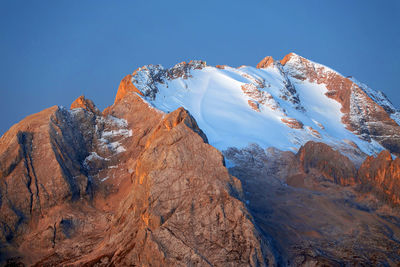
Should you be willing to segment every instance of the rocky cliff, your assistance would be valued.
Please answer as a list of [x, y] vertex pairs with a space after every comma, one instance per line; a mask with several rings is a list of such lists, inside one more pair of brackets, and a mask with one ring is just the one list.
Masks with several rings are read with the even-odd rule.
[[267, 57], [254, 68], [245, 66], [234, 68], [227, 66], [212, 67], [201, 61], [182, 62], [167, 70], [158, 64], [145, 66], [126, 76], [121, 82], [113, 105], [101, 112], [92, 101], [82, 96], [73, 102], [70, 109], [55, 106], [28, 117], [13, 126], [0, 139], [0, 265], [9, 266], [321, 266], [373, 265], [394, 266], [400, 264], [400, 187], [398, 148], [398, 112], [384, 95], [351, 78], [346, 78], [335, 71], [294, 54], [290, 54], [280, 61]]
[[275, 259], [267, 241], [263, 240], [242, 200], [241, 182], [227, 172], [222, 154], [207, 143], [207, 138], [191, 115], [182, 108], [168, 114], [163, 114], [150, 107], [137, 96], [131, 95], [108, 109], [106, 113], [100, 115], [90, 101], [81, 98], [74, 102], [70, 110], [54, 107], [27, 118], [16, 125], [2, 137], [1, 172], [1, 253], [3, 261], [41, 266], [46, 265], [83, 265], [116, 266], [138, 264], [146, 266], [207, 265], [225, 266], [230, 265], [257, 266], [275, 263]]
[[[390, 164], [385, 161], [384, 165], [378, 163], [372, 170], [365, 166], [371, 161], [375, 162], [380, 159], [367, 159], [358, 172], [353, 163], [347, 158], [325, 144], [309, 142], [296, 154], [271, 148], [265, 150], [255, 144], [243, 149], [230, 148], [223, 153], [231, 164], [229, 172], [239, 178], [242, 184], [247, 206], [257, 225], [266, 238], [270, 238], [272, 246], [281, 258], [283, 265], [294, 266], [351, 266], [355, 265], [378, 266], [382, 265], [395, 266], [399, 264], [400, 258], [400, 224], [398, 207], [392, 208], [393, 202], [380, 201], [383, 194], [390, 199], [395, 191], [384, 191], [385, 184], [399, 184], [399, 181], [393, 183], [393, 179], [373, 171], [387, 168]], [[372, 172], [367, 179], [364, 173], [365, 168]], [[380, 178], [384, 179], [382, 185], [375, 182]]]

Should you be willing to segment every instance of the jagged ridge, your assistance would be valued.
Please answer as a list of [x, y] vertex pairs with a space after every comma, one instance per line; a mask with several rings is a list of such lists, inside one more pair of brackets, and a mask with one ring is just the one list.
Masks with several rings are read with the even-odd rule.
[[[385, 148], [396, 154], [399, 150], [400, 140], [398, 134], [400, 127], [391, 117], [396, 118], [397, 112], [384, 95], [357, 83], [326, 67], [292, 53], [279, 62], [270, 57], [263, 59], [256, 68], [244, 66], [236, 69], [226, 66], [213, 67], [207, 66], [201, 61], [193, 61], [189, 64], [181, 63], [170, 69], [165, 69], [159, 65], [144, 66], [125, 79], [118, 92], [119, 99], [129, 92], [136, 92], [157, 109], [168, 113], [182, 105], [191, 112], [207, 135], [211, 144], [220, 149], [231, 147], [243, 147], [251, 143], [257, 143], [265, 147], [272, 145], [281, 149], [295, 151], [308, 141], [321, 141], [348, 153], [353, 149], [351, 159], [361, 152], [371, 155], [378, 153]], [[259, 115], [252, 113], [251, 109], [257, 111]], [[245, 131], [238, 131], [241, 127]], [[361, 162], [361, 158], [355, 160]]]

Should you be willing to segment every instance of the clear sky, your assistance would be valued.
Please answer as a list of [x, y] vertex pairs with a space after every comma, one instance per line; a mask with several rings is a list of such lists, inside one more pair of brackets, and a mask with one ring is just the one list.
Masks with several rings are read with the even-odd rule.
[[90, 0], [56, 0], [42, 1], [0, 0], [0, 134], [4, 133], [8, 128], [28, 115], [54, 105], [69, 106], [74, 99], [83, 94], [94, 101], [101, 110], [112, 104], [120, 81], [125, 75], [146, 64], [161, 64], [168, 68], [178, 62], [199, 59], [205, 60], [209, 65], [226, 64], [231, 66], [250, 65], [254, 66], [268, 54], [279, 60], [290, 51], [333, 68], [345, 75], [351, 75], [370, 86], [387, 94], [396, 107], [400, 107], [399, 83], [400, 71], [400, 1], [356, 0], [234, 0], [169, 1], [133, 0], [128, 1]]

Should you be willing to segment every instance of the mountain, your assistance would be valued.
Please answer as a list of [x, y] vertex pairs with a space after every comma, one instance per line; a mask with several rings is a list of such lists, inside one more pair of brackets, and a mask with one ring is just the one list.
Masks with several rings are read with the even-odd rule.
[[182, 62], [168, 69], [158, 65], [149, 65], [139, 68], [121, 80], [113, 105], [100, 112], [92, 101], [82, 96], [73, 102], [70, 109], [55, 106], [28, 117], [9, 129], [0, 139], [0, 264], [7, 266], [19, 265], [48, 266], [58, 265], [79, 266], [125, 266], [132, 265], [155, 266], [285, 266], [399, 265], [400, 261], [400, 160], [400, 114], [383, 93], [372, 89], [351, 77], [346, 77], [331, 69], [292, 53], [277, 61], [267, 56], [255, 67], [243, 66], [236, 68], [223, 65], [209, 66], [203, 61]]

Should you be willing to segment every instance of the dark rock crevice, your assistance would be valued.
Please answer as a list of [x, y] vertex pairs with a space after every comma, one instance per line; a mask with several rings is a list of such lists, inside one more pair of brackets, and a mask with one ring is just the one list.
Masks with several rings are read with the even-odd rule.
[[[24, 161], [24, 165], [26, 170], [26, 175], [24, 175], [25, 179], [26, 179], [25, 183], [30, 194], [30, 212], [31, 216], [36, 208], [40, 214], [41, 212], [41, 204], [39, 188], [38, 183], [38, 178], [36, 174], [33, 162], [32, 155], [33, 138], [33, 134], [28, 132], [19, 132], [17, 135], [18, 142], [20, 146], [20, 152]], [[32, 185], [35, 187], [32, 189]], [[34, 203], [35, 200], [35, 205]]]
[[69, 186], [71, 196], [71, 200], [76, 200], [83, 196], [88, 192], [91, 192], [91, 182], [87, 176], [87, 172], [83, 164], [84, 159], [90, 154], [87, 147], [90, 143], [84, 137], [77, 122], [70, 114], [67, 110], [59, 109], [51, 119], [49, 132], [51, 145], [55, 156], [63, 173], [63, 177]]
[[[230, 164], [229, 172], [241, 180], [247, 207], [254, 218], [257, 226], [264, 239], [269, 241], [270, 247], [275, 249], [278, 261], [284, 265], [295, 266], [311, 264], [344, 265], [357, 263], [369, 265], [374, 264], [385, 264], [389, 261], [398, 262], [397, 252], [400, 247], [398, 240], [400, 228], [397, 222], [399, 217], [397, 209], [392, 209], [376, 199], [370, 188], [378, 188], [378, 181], [384, 181], [383, 190], [397, 192], [393, 182], [400, 168], [392, 159], [389, 152], [383, 153], [377, 158], [370, 157], [358, 171], [350, 160], [325, 144], [310, 142], [301, 148], [297, 154], [273, 149], [264, 150], [254, 145], [240, 150], [233, 148], [223, 152]], [[359, 192], [359, 182], [368, 186], [363, 193]], [[391, 201], [396, 200], [395, 194], [389, 194]], [[391, 218], [382, 222], [378, 217]], [[355, 234], [357, 238], [357, 246], [354, 245]]]

